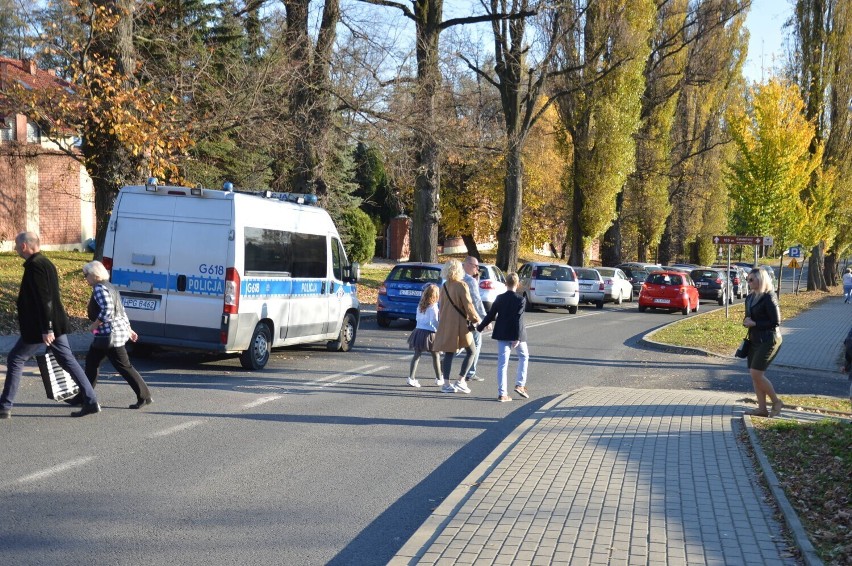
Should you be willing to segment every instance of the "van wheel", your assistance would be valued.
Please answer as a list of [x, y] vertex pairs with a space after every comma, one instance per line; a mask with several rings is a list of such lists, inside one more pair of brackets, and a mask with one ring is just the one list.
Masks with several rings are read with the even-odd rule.
[[568, 308], [569, 314], [576, 314], [578, 310], [578, 307], [576, 306], [569, 306]]
[[357, 323], [355, 317], [352, 313], [347, 313], [344, 317], [338, 340], [327, 342], [327, 349], [330, 351], [341, 351], [346, 352], [350, 351], [355, 341], [357, 330]]
[[254, 330], [251, 340], [249, 348], [240, 355], [240, 361], [243, 368], [251, 370], [258, 370], [264, 368], [269, 359], [271, 347], [271, 335], [268, 326], [264, 323], [258, 323]]
[[390, 318], [383, 314], [377, 314], [377, 323], [379, 327], [385, 328], [389, 327], [390, 323]]
[[602, 301], [600, 301], [596, 303], [596, 308], [598, 309], [602, 309], [604, 306], [604, 302]]

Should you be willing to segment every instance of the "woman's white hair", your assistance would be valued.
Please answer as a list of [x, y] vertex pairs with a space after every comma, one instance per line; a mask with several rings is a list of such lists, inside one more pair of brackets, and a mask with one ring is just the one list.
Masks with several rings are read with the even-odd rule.
[[97, 283], [109, 281], [109, 273], [103, 264], [99, 261], [95, 260], [84, 265], [83, 270], [84, 275], [93, 275]]
[[758, 284], [755, 290], [755, 299], [760, 298], [761, 295], [772, 290], [772, 282], [766, 271], [761, 268], [753, 268], [748, 275], [755, 278]]
[[462, 264], [458, 259], [449, 259], [442, 268], [442, 276], [445, 281], [462, 281], [465, 274]]

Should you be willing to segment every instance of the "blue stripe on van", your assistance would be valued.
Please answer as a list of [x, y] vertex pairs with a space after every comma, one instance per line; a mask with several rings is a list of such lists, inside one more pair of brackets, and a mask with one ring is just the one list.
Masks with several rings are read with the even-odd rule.
[[131, 281], [138, 282], [149, 283], [153, 286], [152, 290], [165, 291], [169, 290], [169, 279], [168, 274], [160, 272], [119, 269], [114, 269], [111, 276], [111, 280], [114, 285], [125, 286], [129, 286]]
[[250, 298], [263, 297], [311, 296], [323, 296], [324, 279], [268, 279], [250, 278], [241, 281], [241, 296]]

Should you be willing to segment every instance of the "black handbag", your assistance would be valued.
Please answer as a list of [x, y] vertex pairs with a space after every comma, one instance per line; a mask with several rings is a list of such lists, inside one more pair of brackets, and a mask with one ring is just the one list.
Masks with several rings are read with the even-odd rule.
[[734, 354], [736, 358], [747, 358], [751, 347], [751, 342], [748, 338], [744, 338], [741, 344]]

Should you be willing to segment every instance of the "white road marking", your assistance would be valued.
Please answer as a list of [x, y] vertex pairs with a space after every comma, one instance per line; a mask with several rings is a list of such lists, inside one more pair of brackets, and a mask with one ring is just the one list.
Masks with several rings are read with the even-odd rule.
[[242, 406], [243, 409], [248, 409], [256, 407], [264, 404], [270, 402], [277, 400], [283, 397], [282, 395], [272, 395], [274, 396], [263, 397], [247, 403]]
[[324, 383], [319, 386], [324, 387], [322, 388], [333, 386], [353, 380], [359, 377], [364, 377], [370, 374], [389, 368], [391, 366], [381, 366], [358, 374], [348, 376], [329, 383]]
[[372, 366], [372, 364], [367, 364], [362, 366], [355, 368], [347, 372], [342, 372], [334, 374], [321, 378], [320, 378], [308, 383], [313, 384], [317, 384], [322, 382], [329, 381], [341, 376], [347, 375], [351, 372], [357, 372], [363, 370]]
[[69, 461], [23, 477], [18, 479], [16, 483], [26, 483], [41, 480], [73, 468], [86, 464], [94, 459], [94, 457], [85, 457], [78, 459]]
[[154, 439], [152, 438], [162, 437], [182, 431], [196, 426], [202, 424], [203, 421], [199, 420], [190, 421], [165, 429], [152, 434], [147, 438]]

